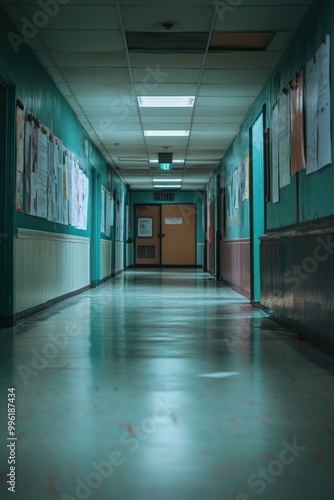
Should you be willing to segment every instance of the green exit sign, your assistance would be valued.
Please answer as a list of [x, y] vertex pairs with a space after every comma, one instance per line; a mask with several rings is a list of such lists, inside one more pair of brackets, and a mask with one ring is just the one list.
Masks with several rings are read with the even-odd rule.
[[160, 170], [162, 170], [167, 171], [172, 170], [172, 164], [170, 163], [160, 163], [159, 166]]

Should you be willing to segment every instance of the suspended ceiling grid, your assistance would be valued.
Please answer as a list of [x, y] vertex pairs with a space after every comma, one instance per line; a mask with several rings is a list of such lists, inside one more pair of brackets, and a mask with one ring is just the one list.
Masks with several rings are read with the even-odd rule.
[[[47, 23], [38, 29], [38, 34], [29, 41], [29, 45], [70, 105], [90, 137], [106, 159], [132, 189], [153, 189], [152, 179], [160, 174], [156, 161], [160, 152], [172, 152], [175, 163], [169, 177], [182, 178], [182, 190], [200, 190], [207, 182], [236, 135], [246, 115], [280, 57], [286, 44], [312, 4], [312, 0], [287, 1], [245, 0], [239, 2], [198, 0], [163, 1], [159, 0], [99, 0], [95, 2], [87, 0], [63, 0], [56, 15], [48, 16]], [[196, 95], [195, 108], [139, 108], [136, 98], [141, 95]], [[32, 21], [41, 7], [30, 0], [0, 0], [0, 5], [12, 19], [20, 34], [22, 27], [22, 15]], [[234, 33], [247, 33], [257, 37], [266, 32], [270, 40], [263, 50], [252, 50], [247, 44], [247, 36], [241, 47], [233, 47], [233, 41], [242, 39]], [[181, 129], [191, 130], [189, 137], [144, 137], [144, 129], [174, 130]], [[231, 48], [220, 47], [220, 40], [229, 40], [230, 34]], [[174, 25], [169, 31], [164, 29], [163, 22]], [[170, 48], [164, 46], [165, 40], [169, 41]]]

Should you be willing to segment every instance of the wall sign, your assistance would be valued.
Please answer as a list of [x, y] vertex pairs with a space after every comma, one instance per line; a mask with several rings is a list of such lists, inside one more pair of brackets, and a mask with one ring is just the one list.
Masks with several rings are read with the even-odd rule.
[[183, 222], [182, 216], [181, 218], [165, 218], [165, 224], [168, 225], [181, 225]]
[[139, 217], [138, 219], [137, 230], [137, 237], [142, 237], [151, 238], [153, 235], [153, 218], [149, 217], [143, 218]]

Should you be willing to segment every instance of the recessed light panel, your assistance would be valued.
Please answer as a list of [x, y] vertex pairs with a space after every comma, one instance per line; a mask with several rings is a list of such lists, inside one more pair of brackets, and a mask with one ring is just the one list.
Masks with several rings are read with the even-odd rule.
[[185, 137], [189, 136], [189, 130], [145, 130], [143, 134], [147, 137]]
[[194, 107], [195, 96], [138, 96], [138, 103], [140, 107]]

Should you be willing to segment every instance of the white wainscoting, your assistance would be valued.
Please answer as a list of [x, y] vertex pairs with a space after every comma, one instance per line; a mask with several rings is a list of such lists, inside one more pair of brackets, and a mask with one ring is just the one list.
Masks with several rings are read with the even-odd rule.
[[90, 242], [89, 238], [22, 229], [19, 229], [14, 248], [15, 256], [15, 312], [18, 313], [39, 305], [56, 298], [83, 288], [89, 285], [90, 279]]
[[123, 270], [124, 270], [124, 243], [120, 242], [116, 242], [115, 247], [115, 273], [117, 273]]
[[100, 279], [103, 279], [107, 277], [110, 277], [112, 272], [112, 242], [107, 240], [101, 240], [100, 272]]

